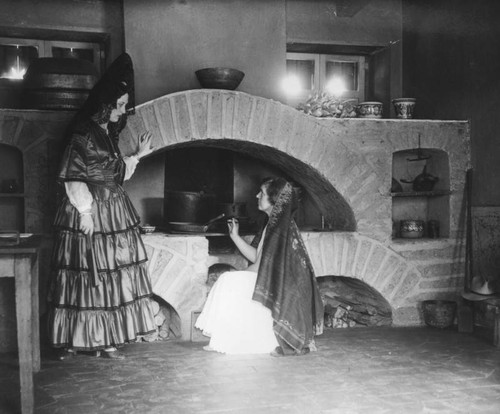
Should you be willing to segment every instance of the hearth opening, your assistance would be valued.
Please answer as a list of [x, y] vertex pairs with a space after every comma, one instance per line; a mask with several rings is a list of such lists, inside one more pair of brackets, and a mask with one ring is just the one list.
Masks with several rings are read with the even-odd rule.
[[156, 331], [144, 336], [142, 340], [149, 342], [171, 340], [179, 339], [182, 337], [181, 324], [181, 320], [177, 312], [169, 303], [159, 296], [153, 294], [153, 297], [151, 298], [154, 316], [154, 320], [156, 327]]
[[392, 311], [391, 307], [387, 301], [380, 293], [364, 282], [358, 279], [341, 276], [324, 276], [317, 278], [318, 283], [325, 307], [325, 328], [349, 328], [363, 326], [373, 327], [374, 326], [390, 326], [392, 323]]
[[[184, 222], [203, 223], [223, 213], [238, 217], [243, 231], [253, 232], [259, 227], [261, 215], [257, 207], [256, 196], [263, 178], [271, 176], [282, 176], [292, 183], [300, 195], [300, 202], [296, 217], [297, 223], [302, 230], [335, 231], [356, 231], [356, 222], [351, 207], [327, 179], [311, 166], [275, 148], [246, 141], [227, 139], [220, 140], [201, 140], [168, 146], [143, 162], [149, 166], [142, 167], [127, 185], [127, 190], [133, 198], [139, 199], [137, 203], [143, 210], [139, 212], [145, 222], [168, 230], [169, 222]], [[225, 221], [220, 221], [211, 229], [217, 231], [217, 224], [225, 229]], [[163, 197], [158, 197], [161, 190]]]

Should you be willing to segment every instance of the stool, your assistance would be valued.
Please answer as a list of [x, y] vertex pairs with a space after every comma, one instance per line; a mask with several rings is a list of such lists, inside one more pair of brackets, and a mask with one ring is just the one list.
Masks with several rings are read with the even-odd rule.
[[485, 328], [490, 334], [494, 346], [500, 348], [500, 295], [485, 296], [472, 293], [462, 293], [462, 299], [459, 303], [457, 319], [458, 319], [458, 332], [474, 332], [476, 327]]

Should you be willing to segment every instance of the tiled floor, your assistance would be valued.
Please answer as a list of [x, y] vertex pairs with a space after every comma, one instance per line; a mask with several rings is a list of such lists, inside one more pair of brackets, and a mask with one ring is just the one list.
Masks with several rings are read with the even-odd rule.
[[[440, 330], [429, 328], [356, 328], [330, 330], [316, 340], [320, 351], [301, 357], [274, 358], [267, 355], [229, 356], [203, 351], [203, 343], [180, 342], [132, 343], [123, 349], [129, 358], [120, 362], [84, 356], [61, 362], [51, 360], [49, 351], [42, 355], [42, 370], [36, 377], [36, 412], [41, 414], [146, 413], [188, 414], [195, 413], [342, 413], [500, 413], [500, 351], [485, 340], [451, 330]], [[5, 354], [0, 359], [0, 405], [6, 413], [14, 413], [18, 397], [16, 367]]]

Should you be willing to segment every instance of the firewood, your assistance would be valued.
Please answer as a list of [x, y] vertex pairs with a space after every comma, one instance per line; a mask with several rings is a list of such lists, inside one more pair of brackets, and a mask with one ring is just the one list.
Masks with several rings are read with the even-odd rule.
[[154, 317], [154, 321], [156, 325], [157, 326], [161, 327], [165, 319], [164, 315], [160, 313], [159, 313]]
[[152, 305], [153, 315], [157, 315], [160, 309], [160, 305], [156, 300], [152, 299], [151, 301]]

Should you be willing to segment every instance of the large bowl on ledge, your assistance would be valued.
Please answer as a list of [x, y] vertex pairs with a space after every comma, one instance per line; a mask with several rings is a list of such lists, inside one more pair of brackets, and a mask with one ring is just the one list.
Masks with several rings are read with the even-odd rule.
[[195, 73], [200, 85], [204, 88], [233, 90], [237, 88], [245, 76], [244, 72], [231, 68], [215, 67], [213, 68], [206, 68], [198, 70]]

